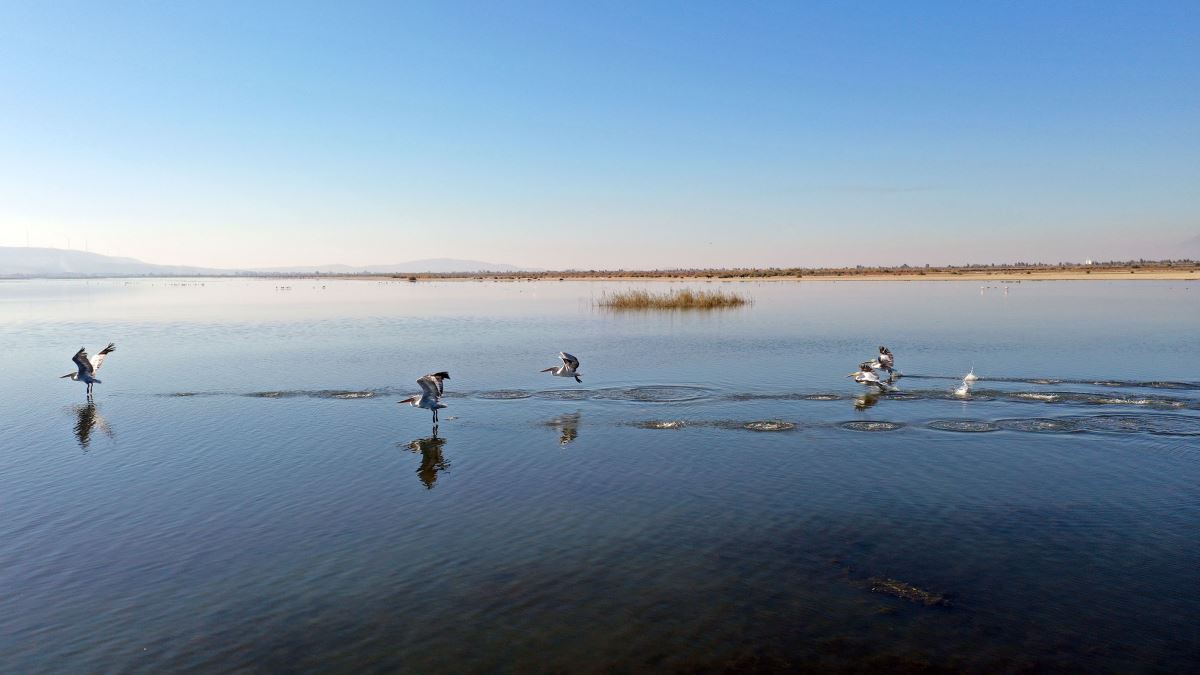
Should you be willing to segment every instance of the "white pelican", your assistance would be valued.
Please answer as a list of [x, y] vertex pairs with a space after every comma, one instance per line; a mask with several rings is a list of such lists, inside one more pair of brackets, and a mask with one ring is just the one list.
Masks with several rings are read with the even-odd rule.
[[110, 343], [94, 357], [89, 357], [83, 346], [72, 358], [77, 367], [77, 371], [59, 377], [60, 379], [69, 378], [74, 381], [84, 381], [87, 385], [87, 395], [91, 397], [94, 383], [102, 383], [95, 376], [96, 372], [100, 369], [107, 355], [115, 350], [115, 343]]
[[879, 379], [878, 375], [873, 370], [872, 362], [865, 362], [860, 365], [860, 370], [846, 376], [852, 378], [857, 382], [866, 386], [873, 386], [884, 392], [891, 391], [892, 387]]
[[573, 377], [577, 382], [581, 383], [580, 375], [582, 374], [577, 372], [580, 365], [579, 360], [571, 354], [564, 352], [560, 352], [559, 357], [563, 362], [562, 366], [547, 368], [539, 372], [551, 372], [553, 376], [566, 377]]
[[422, 390], [422, 394], [418, 396], [412, 396], [397, 403], [402, 404], [407, 403], [414, 407], [432, 410], [434, 423], [438, 423], [438, 410], [448, 407], [440, 401], [443, 393], [443, 380], [450, 377], [446, 370], [421, 377], [416, 381]]

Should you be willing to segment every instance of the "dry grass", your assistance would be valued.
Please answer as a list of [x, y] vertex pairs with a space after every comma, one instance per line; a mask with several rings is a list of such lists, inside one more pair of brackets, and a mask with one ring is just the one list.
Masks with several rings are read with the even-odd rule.
[[717, 309], [736, 307], [750, 304], [750, 300], [740, 294], [721, 290], [694, 290], [685, 288], [661, 292], [652, 292], [645, 290], [636, 290], [622, 291], [610, 294], [605, 293], [598, 302], [599, 306], [612, 309]]

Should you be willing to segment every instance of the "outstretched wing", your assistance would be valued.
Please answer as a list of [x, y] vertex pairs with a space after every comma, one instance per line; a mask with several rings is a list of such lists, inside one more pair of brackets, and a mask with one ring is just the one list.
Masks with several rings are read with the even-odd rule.
[[886, 346], [880, 346], [880, 355], [878, 360], [884, 367], [891, 368], [894, 363], [894, 357], [891, 351]]
[[441, 397], [443, 393], [443, 380], [449, 378], [448, 372], [443, 371], [438, 373], [428, 374], [417, 380], [417, 383], [425, 394], [436, 397]]
[[577, 370], [580, 364], [579, 360], [571, 354], [564, 352], [560, 352], [559, 357], [570, 370]]
[[90, 362], [93, 370], [93, 372], [98, 371], [101, 367], [107, 355], [113, 351], [115, 351], [115, 343], [109, 343], [106, 347], [93, 357], [90, 358]]
[[90, 375], [94, 370], [92, 363], [91, 363], [84, 347], [81, 347], [79, 351], [72, 357], [72, 361], [76, 364], [80, 375]]

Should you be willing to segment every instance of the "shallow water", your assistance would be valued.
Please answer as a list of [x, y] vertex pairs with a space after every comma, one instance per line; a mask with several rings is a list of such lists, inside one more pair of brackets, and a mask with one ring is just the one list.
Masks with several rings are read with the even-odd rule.
[[[967, 282], [737, 283], [754, 306], [714, 313], [612, 313], [592, 305], [617, 283], [229, 280], [0, 281], [1, 388], [0, 463], [0, 660], [6, 671], [221, 670], [589, 671], [841, 668], [873, 669], [1196, 671], [1200, 620], [1200, 378], [1188, 369], [1200, 329], [1200, 285], [1171, 282], [1049, 282], [1012, 284], [1008, 295]], [[897, 354], [898, 392], [872, 396], [844, 376], [883, 343]], [[90, 406], [80, 384], [59, 379], [79, 345], [95, 348], [116, 341]], [[452, 373], [436, 435], [428, 412], [395, 405], [425, 372]], [[542, 374], [562, 348], [582, 358], [583, 384]], [[981, 377], [966, 398], [952, 393], [970, 367]]]

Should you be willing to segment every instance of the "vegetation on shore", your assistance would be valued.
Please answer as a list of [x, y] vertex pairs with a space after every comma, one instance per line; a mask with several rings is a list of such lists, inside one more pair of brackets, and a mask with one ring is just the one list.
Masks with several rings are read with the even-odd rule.
[[[424, 279], [526, 280], [613, 279], [694, 279], [698, 280], [799, 279], [851, 279], [864, 277], [921, 278], [946, 278], [1026, 275], [1033, 276], [1061, 273], [1085, 275], [1174, 273], [1179, 274], [1200, 274], [1200, 262], [1188, 259], [1166, 260], [1097, 261], [1091, 264], [1071, 263], [1033, 263], [973, 264], [940, 266], [920, 265], [802, 268], [798, 267], [690, 269], [620, 270], [579, 270], [449, 273], [419, 273], [418, 277]], [[394, 274], [391, 278], [404, 278], [409, 275]], [[329, 276], [356, 277], [341, 274]]]
[[684, 288], [660, 292], [653, 292], [645, 290], [631, 290], [604, 294], [597, 304], [604, 308], [625, 310], [634, 309], [716, 309], [736, 307], [750, 304], [750, 300], [740, 294], [723, 290], [696, 290]]

